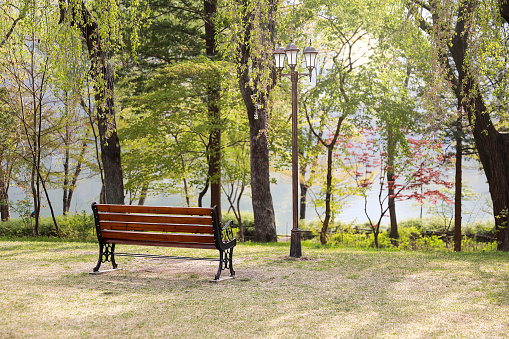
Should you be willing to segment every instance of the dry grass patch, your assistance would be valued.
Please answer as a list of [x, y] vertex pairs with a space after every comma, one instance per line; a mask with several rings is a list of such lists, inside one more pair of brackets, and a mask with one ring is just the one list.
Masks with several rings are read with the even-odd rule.
[[[325, 249], [303, 246], [304, 258], [296, 259], [288, 258], [289, 244], [267, 245], [239, 244], [234, 252], [234, 264], [238, 278], [215, 284], [208, 283], [217, 269], [216, 262], [180, 260], [146, 259], [119, 257], [118, 264], [124, 270], [102, 275], [88, 275], [96, 261], [97, 244], [87, 243], [0, 241], [1, 290], [0, 295], [0, 335], [5, 338], [32, 337], [138, 338], [155, 337], [217, 338], [222, 337], [249, 338], [465, 338], [505, 338], [509, 332], [509, 272], [508, 255], [504, 253], [469, 253], [465, 254], [379, 251], [347, 249]], [[198, 255], [198, 251], [188, 250], [149, 248], [150, 253], [170, 255]], [[136, 252], [148, 251], [146, 247], [127, 249]], [[215, 256], [214, 251], [204, 251], [200, 255]]]

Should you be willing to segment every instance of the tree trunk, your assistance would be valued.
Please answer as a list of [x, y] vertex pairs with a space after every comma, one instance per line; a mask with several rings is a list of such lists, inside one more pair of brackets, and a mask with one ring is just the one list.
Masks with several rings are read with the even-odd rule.
[[207, 178], [205, 185], [202, 191], [201, 190], [198, 196], [198, 207], [202, 207], [203, 205], [202, 200], [208, 190], [209, 186], [209, 178]]
[[327, 233], [330, 220], [331, 216], [331, 207], [332, 185], [332, 158], [335, 142], [327, 147], [327, 169], [326, 182], [325, 211], [325, 216], [320, 234], [320, 240], [322, 245], [325, 245], [327, 242]]
[[9, 186], [7, 180], [9, 179], [0, 178], [0, 211], [1, 221], [7, 221], [11, 219], [8, 192]]
[[149, 187], [149, 183], [148, 182], [144, 182], [140, 193], [140, 197], [138, 202], [138, 206], [139, 204], [141, 206], [145, 204], [145, 202]]
[[269, 156], [268, 140], [266, 134], [259, 135], [259, 131], [265, 128], [265, 114], [262, 114], [258, 119], [254, 119], [254, 105], [252, 105], [252, 110], [248, 109], [250, 128], [250, 160], [251, 174], [252, 202], [255, 226], [255, 241], [266, 242], [273, 242], [277, 241], [277, 236], [272, 196], [270, 191]]
[[67, 21], [72, 25], [76, 25], [80, 30], [87, 46], [91, 63], [91, 75], [94, 81], [95, 101], [97, 110], [99, 137], [100, 135], [101, 158], [104, 171], [104, 194], [106, 202], [112, 204], [124, 204], [124, 199], [123, 178], [121, 164], [121, 154], [119, 141], [116, 129], [114, 106], [114, 75], [113, 70], [108, 61], [107, 52], [103, 47], [97, 22], [95, 21], [83, 2], [79, 3], [68, 1], [69, 10], [66, 10], [65, 4], [60, 3], [60, 8], [61, 12], [60, 23]]
[[388, 195], [388, 207], [390, 219], [390, 234], [391, 242], [394, 246], [398, 245], [397, 239], [399, 238], [398, 228], [396, 215], [395, 200], [395, 184], [394, 161], [395, 154], [394, 149], [394, 142], [391, 129], [389, 129], [388, 146], [388, 152], [387, 173]]
[[[96, 102], [106, 101], [106, 105], [97, 104], [98, 123], [98, 127], [100, 138], [101, 154], [101, 158], [104, 171], [105, 191], [105, 198], [107, 203], [112, 204], [124, 204], [124, 198], [123, 177], [121, 163], [121, 153], [119, 139], [116, 130], [116, 125], [113, 104], [113, 71], [110, 65], [104, 65], [103, 71], [105, 72], [104, 77], [107, 84], [107, 89], [103, 92], [98, 92], [95, 96]], [[104, 51], [104, 59], [107, 57]]]
[[[221, 116], [219, 104], [220, 94], [221, 88], [218, 74], [217, 80], [209, 83], [207, 90], [209, 116], [211, 129], [210, 134], [209, 150], [210, 154], [208, 158], [210, 162], [209, 167], [209, 171], [211, 194], [211, 200], [210, 207], [217, 206], [219, 219], [221, 220], [222, 213], [221, 212]], [[214, 22], [214, 18], [217, 12], [217, 0], [204, 0], [205, 19], [205, 31], [206, 55], [212, 58], [216, 55], [216, 39], [215, 41], [216, 32]]]
[[[451, 41], [449, 49], [454, 60], [458, 76], [452, 81], [456, 85], [455, 92], [457, 98], [467, 113], [469, 121], [473, 126], [473, 134], [477, 150], [486, 175], [493, 204], [493, 209], [499, 250], [509, 251], [509, 134], [498, 132], [494, 126], [485, 104], [480, 88], [470, 73], [465, 58], [468, 48], [468, 33], [464, 19], [459, 19], [455, 29], [457, 33]], [[467, 13], [473, 11], [474, 6], [470, 1], [460, 8], [459, 18], [467, 18]]]
[[454, 241], [454, 251], [459, 252], [461, 251], [462, 229], [461, 230], [462, 216], [462, 194], [462, 157], [463, 153], [462, 146], [462, 122], [461, 111], [457, 121], [457, 127], [455, 135], [456, 143], [456, 160], [455, 164], [456, 168], [455, 183], [455, 208]]
[[269, 149], [267, 135], [260, 132], [265, 130], [266, 124], [265, 120], [266, 116], [264, 113], [259, 115], [257, 120], [254, 118], [255, 112], [255, 106], [250, 93], [252, 93], [248, 84], [248, 77], [246, 73], [246, 77], [241, 77], [239, 81], [241, 91], [247, 110], [249, 120], [250, 132], [250, 161], [251, 173], [252, 203], [255, 227], [255, 241], [266, 242], [272, 242], [277, 241], [277, 236], [275, 222], [275, 216], [273, 206], [273, 202], [270, 187]]
[[65, 149], [64, 154], [64, 161], [63, 165], [64, 171], [63, 194], [63, 214], [65, 215], [69, 212], [70, 202], [68, 201], [69, 179], [69, 165], [70, 159], [69, 140], [70, 136], [69, 133], [69, 129], [67, 125], [65, 127], [65, 134], [64, 145]]
[[37, 175], [36, 176], [35, 162], [32, 166], [31, 177], [31, 187], [33, 199], [34, 207], [34, 211], [30, 214], [30, 218], [34, 217], [34, 224], [32, 229], [33, 233], [32, 236], [39, 236], [40, 234], [39, 226], [40, 204], [40, 200], [39, 179]]
[[302, 179], [300, 183], [300, 202], [299, 219], [301, 220], [305, 220], [306, 218], [307, 197], [307, 194], [308, 186], [306, 182], [305, 183], [306, 167], [302, 165], [301, 170]]
[[[250, 47], [247, 43], [251, 35], [253, 13], [246, 2], [243, 2], [246, 10], [244, 14], [245, 42], [239, 45], [240, 64], [238, 65], [239, 87], [247, 111], [250, 130], [250, 155], [252, 202], [255, 226], [255, 241], [266, 242], [277, 242], [277, 236], [272, 196], [270, 189], [269, 146], [267, 134], [267, 108], [266, 101], [274, 84], [261, 88], [260, 78], [250, 79], [250, 67], [260, 68], [261, 59], [250, 54]], [[269, 24], [261, 35], [268, 47], [274, 46], [274, 40], [276, 3], [274, 2], [269, 5], [268, 13], [263, 13], [269, 17]], [[276, 71], [272, 69], [272, 79], [276, 79]], [[272, 58], [269, 51], [262, 58]], [[257, 110], [257, 117], [254, 116]], [[249, 60], [253, 61], [252, 65]]]
[[73, 194], [75, 190], [77, 185], [77, 181], [81, 172], [82, 164], [82, 159], [84, 159], [84, 157], [87, 145], [86, 141], [83, 141], [78, 161], [74, 172], [72, 176], [71, 182], [67, 189], [67, 199], [63, 200], [65, 201], [64, 206], [63, 213], [66, 214], [69, 212], [72, 200]]
[[243, 194], [245, 187], [243, 184], [241, 187], [241, 190], [237, 199], [237, 204], [236, 202], [237, 208], [237, 212], [238, 214], [237, 219], [239, 227], [240, 239], [240, 241], [244, 242], [244, 230], [241, 212], [240, 209], [240, 200]]
[[[388, 202], [390, 221], [390, 235], [391, 241], [393, 245], [397, 246], [397, 240], [399, 237], [397, 221], [395, 203], [395, 190], [394, 185], [389, 184], [388, 192], [389, 196], [388, 198]], [[394, 182], [395, 175], [393, 171], [387, 171], [387, 180], [390, 182]]]

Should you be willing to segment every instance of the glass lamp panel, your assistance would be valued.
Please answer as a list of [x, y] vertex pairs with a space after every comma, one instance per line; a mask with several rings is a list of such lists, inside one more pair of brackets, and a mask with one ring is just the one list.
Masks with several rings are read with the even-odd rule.
[[316, 64], [316, 57], [318, 53], [313, 46], [309, 46], [305, 48], [303, 53], [304, 53], [306, 65], [307, 68], [311, 70], [315, 68]]
[[299, 50], [299, 48], [292, 42], [285, 48], [286, 55], [288, 59], [289, 66], [296, 66], [297, 64], [297, 57]]
[[285, 61], [286, 55], [284, 48], [277, 46], [274, 52], [273, 53], [275, 61], [275, 65], [278, 70], [282, 70], [283, 69], [285, 65]]
[[306, 67], [310, 68], [309, 67], [311, 64], [311, 54], [309, 53], [304, 52], [304, 57], [306, 65]]

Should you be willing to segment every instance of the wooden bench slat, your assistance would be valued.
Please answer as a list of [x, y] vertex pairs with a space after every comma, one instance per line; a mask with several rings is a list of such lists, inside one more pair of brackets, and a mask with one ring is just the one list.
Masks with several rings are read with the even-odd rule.
[[94, 215], [96, 230], [99, 243], [99, 258], [93, 272], [98, 272], [102, 263], [111, 262], [113, 269], [118, 268], [115, 259], [115, 244], [149, 246], [193, 248], [218, 250], [220, 252], [219, 267], [214, 279], [217, 281], [220, 277], [223, 270], [229, 269], [231, 276], [235, 276], [232, 261], [232, 254], [233, 248], [236, 244], [231, 227], [231, 222], [227, 223], [223, 230], [219, 217], [217, 207], [209, 208], [196, 208], [165, 206], [142, 206], [103, 204], [92, 203], [92, 208]]
[[176, 224], [189, 224], [208, 225], [212, 225], [212, 218], [204, 216], [175, 216], [157, 215], [135, 214], [119, 213], [99, 212], [99, 219], [105, 221], [119, 221], [130, 222], [153, 223]]
[[157, 233], [146, 232], [132, 231], [103, 230], [101, 233], [103, 239], [106, 240], [120, 239], [125, 240], [144, 241], [167, 242], [192, 243], [205, 243], [214, 244], [214, 235], [188, 234]]
[[132, 245], [147, 246], [171, 247], [184, 248], [193, 248], [208, 249], [212, 249], [217, 250], [214, 244], [202, 243], [189, 243], [167, 242], [144, 241], [126, 240], [116, 240], [112, 241], [108, 240], [104, 240], [105, 243], [114, 244]]
[[212, 208], [204, 207], [182, 207], [160, 206], [118, 205], [106, 204], [96, 204], [97, 208], [99, 212], [130, 213], [145, 213], [166, 214], [189, 215], [193, 215], [210, 216], [211, 214]]
[[204, 225], [170, 224], [148, 223], [135, 223], [127, 222], [105, 221], [100, 221], [101, 230], [111, 229], [112, 230], [123, 230], [142, 231], [165, 232], [195, 233], [202, 234], [213, 234], [213, 229], [212, 225]]

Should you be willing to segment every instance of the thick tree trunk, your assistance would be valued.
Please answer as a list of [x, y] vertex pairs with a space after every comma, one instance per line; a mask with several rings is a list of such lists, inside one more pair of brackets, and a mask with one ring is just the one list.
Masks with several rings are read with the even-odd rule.
[[107, 53], [102, 44], [98, 25], [88, 10], [83, 2], [79, 3], [68, 1], [69, 9], [65, 9], [65, 5], [61, 3], [60, 7], [61, 11], [60, 23], [67, 22], [79, 28], [85, 41], [88, 50], [91, 63], [91, 75], [94, 81], [95, 99], [97, 111], [99, 136], [100, 136], [101, 157], [104, 173], [104, 196], [107, 203], [116, 204], [124, 204], [124, 195], [120, 145], [116, 129], [114, 105], [114, 75], [113, 70], [108, 61]]
[[[277, 236], [273, 203], [270, 187], [269, 160], [269, 145], [267, 135], [267, 127], [266, 100], [273, 86], [268, 86], [263, 89], [263, 94], [256, 96], [261, 91], [259, 79], [250, 79], [250, 67], [260, 68], [260, 60], [250, 54], [250, 47], [247, 43], [250, 39], [252, 27], [252, 19], [254, 14], [246, 2], [243, 2], [246, 10], [244, 14], [245, 42], [239, 45], [240, 61], [238, 67], [239, 87], [248, 115], [250, 131], [250, 157], [252, 202], [255, 226], [255, 241], [266, 242], [277, 242]], [[274, 46], [275, 18], [276, 2], [270, 4], [269, 12], [263, 15], [268, 15], [269, 24], [262, 36], [268, 47]], [[276, 79], [276, 71], [272, 70], [272, 79]], [[269, 51], [263, 58], [272, 58]], [[255, 110], [255, 104], [260, 108]], [[253, 63], [248, 63], [251, 58]], [[257, 118], [254, 117], [257, 110]], [[250, 80], [254, 81], [252, 86]]]
[[[221, 129], [221, 117], [219, 103], [221, 87], [218, 75], [218, 81], [209, 84], [207, 91], [208, 101], [208, 108], [211, 127], [209, 149], [210, 154], [209, 159], [210, 162], [209, 171], [211, 194], [211, 207], [217, 206], [219, 218], [221, 219]], [[205, 31], [206, 55], [212, 58], [216, 56], [216, 39], [215, 41], [216, 32], [214, 22], [214, 18], [217, 12], [217, 0], [204, 0], [205, 22]]]
[[[101, 154], [101, 158], [104, 171], [105, 191], [105, 198], [107, 203], [114, 204], [124, 204], [124, 198], [123, 177], [121, 163], [121, 153], [119, 140], [116, 129], [115, 115], [113, 105], [113, 71], [110, 65], [103, 64], [102, 69], [107, 88], [102, 90], [96, 89], [99, 92], [94, 96], [97, 104], [98, 127], [100, 138]], [[106, 53], [103, 51], [103, 60], [106, 64]], [[96, 74], [97, 78], [103, 75]], [[100, 102], [106, 102], [105, 106]]]
[[277, 237], [272, 197], [270, 187], [269, 149], [267, 135], [260, 132], [265, 130], [266, 126], [266, 116], [264, 112], [255, 119], [255, 105], [251, 97], [252, 90], [248, 83], [247, 69], [242, 77], [240, 77], [239, 82], [242, 96], [246, 106], [249, 120], [250, 132], [250, 161], [251, 173], [252, 203], [255, 227], [255, 241], [266, 242], [273, 242], [277, 241]]
[[252, 110], [248, 109], [250, 128], [250, 160], [251, 174], [252, 202], [255, 226], [255, 241], [266, 242], [273, 242], [277, 241], [277, 237], [272, 197], [270, 188], [269, 161], [269, 152], [267, 136], [258, 132], [265, 128], [265, 114], [262, 114], [258, 119], [254, 119], [254, 105], [251, 105]]
[[210, 160], [209, 173], [211, 193], [211, 199], [210, 206], [212, 207], [217, 206], [220, 220], [221, 220], [221, 139], [220, 110], [218, 105], [219, 97], [219, 90], [216, 88], [211, 88], [208, 95], [209, 103], [209, 113], [212, 131], [211, 130], [209, 146]]
[[[454, 60], [457, 72], [457, 79], [452, 80], [456, 86], [455, 93], [457, 98], [467, 113], [469, 121], [473, 126], [473, 134], [477, 150], [487, 178], [493, 205], [498, 246], [498, 250], [509, 251], [509, 134], [498, 132], [494, 126], [478, 85], [470, 74], [465, 60], [468, 47], [468, 33], [464, 19], [459, 19], [455, 28], [456, 34], [452, 40], [449, 49]], [[468, 12], [473, 12], [474, 2], [469, 2], [460, 8], [459, 18], [464, 18]]]

